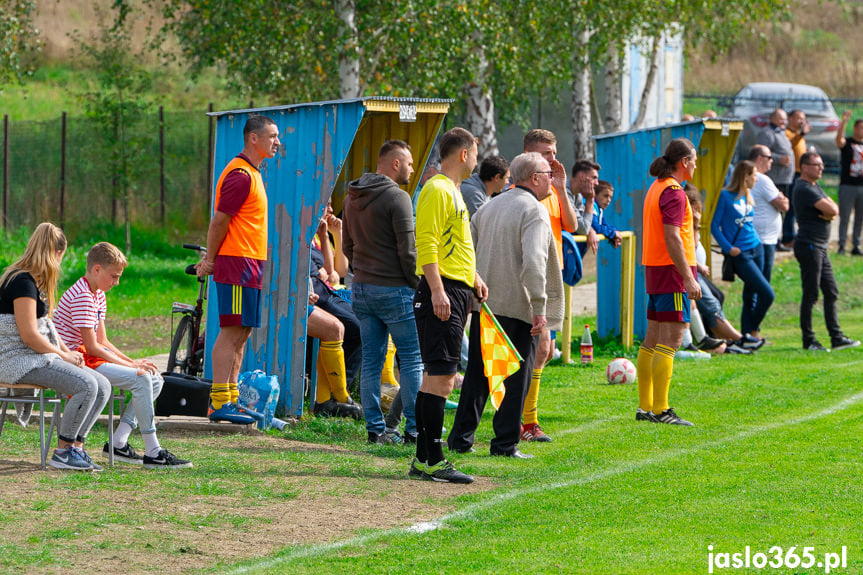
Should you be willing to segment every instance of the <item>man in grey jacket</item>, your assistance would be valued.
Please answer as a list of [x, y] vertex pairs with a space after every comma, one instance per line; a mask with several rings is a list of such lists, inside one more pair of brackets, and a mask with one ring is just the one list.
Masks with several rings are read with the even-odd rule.
[[352, 307], [359, 321], [362, 345], [361, 395], [369, 442], [385, 444], [402, 443], [397, 433], [387, 433], [380, 402], [380, 376], [385, 358], [389, 334], [392, 338], [400, 359], [401, 391], [406, 421], [405, 436], [408, 440], [416, 437], [415, 401], [422, 377], [422, 363], [413, 311], [413, 298], [418, 279], [415, 273], [416, 253], [411, 198], [400, 186], [407, 185], [413, 172], [413, 161], [409, 145], [401, 140], [391, 140], [384, 143], [379, 154], [376, 173], [367, 173], [349, 184], [343, 211], [343, 249], [351, 264], [354, 274], [352, 286]]
[[[496, 315], [500, 324], [524, 360], [519, 370], [504, 381], [505, 396], [493, 420], [495, 435], [490, 447], [491, 454], [519, 458], [533, 457], [519, 452], [520, 424], [525, 394], [530, 384], [539, 336], [544, 328], [560, 330], [563, 317], [563, 282], [548, 212], [540, 202], [551, 194], [552, 168], [540, 153], [522, 153], [513, 160], [510, 169], [515, 186], [504, 195], [480, 208], [471, 220], [471, 229], [476, 251], [477, 271], [486, 281], [489, 290], [488, 305]], [[471, 325], [469, 361], [452, 430], [448, 438], [449, 450], [465, 453], [473, 450], [474, 435], [489, 394], [489, 389], [482, 362], [479, 312], [474, 310]]]

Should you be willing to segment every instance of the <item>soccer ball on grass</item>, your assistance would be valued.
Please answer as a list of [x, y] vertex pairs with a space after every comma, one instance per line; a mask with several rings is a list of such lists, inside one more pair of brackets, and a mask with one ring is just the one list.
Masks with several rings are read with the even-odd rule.
[[637, 373], [634, 364], [628, 359], [620, 357], [609, 362], [606, 369], [606, 377], [609, 384], [630, 384], [635, 382], [637, 378]]

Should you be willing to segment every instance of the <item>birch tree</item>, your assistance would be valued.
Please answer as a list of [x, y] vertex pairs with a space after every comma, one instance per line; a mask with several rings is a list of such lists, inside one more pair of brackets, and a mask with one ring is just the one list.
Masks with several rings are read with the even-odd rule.
[[34, 27], [32, 17], [35, 10], [35, 0], [0, 0], [0, 86], [15, 82], [20, 82], [24, 76], [30, 73], [30, 69], [26, 60], [28, 55], [38, 50], [38, 31]]

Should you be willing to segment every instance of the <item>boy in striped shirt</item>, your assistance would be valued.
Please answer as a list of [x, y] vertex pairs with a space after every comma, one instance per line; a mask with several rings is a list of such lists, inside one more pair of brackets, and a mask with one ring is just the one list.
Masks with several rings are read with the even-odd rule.
[[[159, 444], [155, 428], [153, 402], [161, 390], [163, 382], [156, 366], [147, 360], [134, 360], [125, 355], [108, 339], [105, 324], [107, 305], [105, 293], [118, 284], [127, 263], [125, 256], [118, 248], [107, 242], [101, 242], [92, 247], [87, 256], [86, 274], [60, 297], [53, 319], [59, 336], [70, 349], [80, 351], [84, 356], [85, 364], [106, 377], [114, 387], [131, 392], [133, 398], [125, 410], [113, 436], [114, 445], [104, 444], [103, 455], [107, 457], [112, 448], [115, 459], [126, 463], [142, 465], [146, 468], [191, 468], [193, 463], [178, 458]], [[145, 446], [145, 452], [142, 457], [127, 443], [132, 431], [137, 425], [141, 426], [141, 433]]]

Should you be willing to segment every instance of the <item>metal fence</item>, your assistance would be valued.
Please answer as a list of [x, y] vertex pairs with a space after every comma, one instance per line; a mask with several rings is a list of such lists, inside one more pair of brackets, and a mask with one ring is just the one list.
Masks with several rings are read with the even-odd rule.
[[[102, 123], [92, 118], [70, 118], [64, 113], [56, 119], [45, 121], [12, 121], [4, 115], [2, 129], [2, 157], [0, 163], [0, 180], [2, 188], [2, 224], [5, 230], [23, 226], [32, 227], [42, 221], [52, 221], [72, 233], [108, 223], [123, 224], [126, 215], [122, 192], [121, 169], [113, 153], [112, 138], [106, 137]], [[127, 129], [127, 137], [140, 143], [128, 169], [126, 180], [130, 191], [128, 213], [132, 225], [151, 228], [169, 226], [181, 231], [206, 229], [209, 209], [213, 129], [205, 110], [186, 112], [166, 112], [160, 108], [155, 112], [139, 115]]]
[[[800, 96], [790, 96], [786, 95], [773, 97], [742, 97], [735, 94], [727, 94], [687, 93], [683, 95], [685, 101], [698, 102], [705, 108], [714, 108], [721, 115], [736, 102], [737, 105], [746, 104], [762, 104], [769, 108], [781, 107], [789, 111], [794, 108], [810, 102], [820, 102], [822, 99]], [[851, 109], [860, 107], [863, 102], [863, 98], [831, 97], [830, 100], [836, 109]]]

